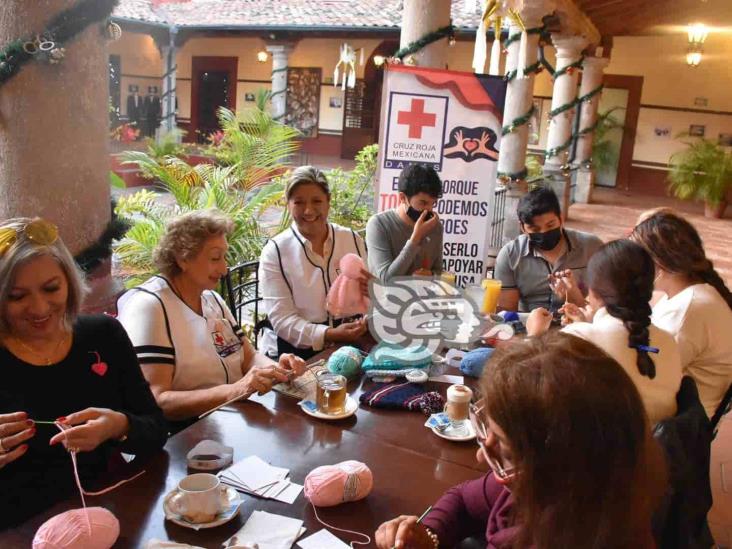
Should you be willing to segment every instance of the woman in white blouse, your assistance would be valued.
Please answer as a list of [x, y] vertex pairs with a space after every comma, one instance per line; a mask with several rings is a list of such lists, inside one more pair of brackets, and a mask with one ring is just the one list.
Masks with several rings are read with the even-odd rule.
[[161, 273], [123, 295], [118, 302], [118, 318], [125, 328], [134, 346], [143, 372], [159, 405], [169, 420], [183, 420], [197, 415], [233, 398], [245, 399], [256, 392], [261, 394], [269, 391], [274, 384], [285, 381], [304, 371], [304, 361], [291, 355], [280, 356], [279, 364], [255, 351], [220, 295], [214, 290], [227, 271], [226, 254], [228, 247], [226, 238], [233, 230], [232, 222], [215, 209], [186, 213], [170, 222], [154, 253], [154, 259]]
[[[676, 396], [681, 384], [682, 373], [678, 347], [672, 336], [651, 323], [651, 308], [649, 304], [653, 289], [654, 265], [648, 253], [639, 245], [628, 240], [616, 240], [603, 245], [593, 256], [588, 265], [587, 277], [589, 288], [588, 299], [590, 305], [583, 310], [568, 302], [561, 310], [572, 323], [564, 327], [563, 332], [585, 339], [604, 351], [621, 365], [638, 389], [652, 425], [663, 419], [673, 416], [677, 412]], [[527, 322], [527, 331], [530, 336], [541, 334], [548, 329], [552, 316], [543, 308], [532, 312]]]
[[[293, 220], [291, 227], [272, 238], [265, 246], [260, 257], [259, 280], [264, 309], [271, 327], [263, 335], [261, 349], [272, 358], [291, 352], [307, 360], [331, 342], [353, 343], [368, 331], [365, 319], [352, 321], [331, 317], [326, 308], [327, 294], [339, 273], [339, 264], [342, 257], [350, 253], [359, 255], [367, 265], [366, 249], [363, 240], [353, 230], [328, 222], [330, 203], [330, 191], [327, 180], [323, 172], [311, 166], [302, 166], [292, 172], [286, 188], [287, 209]], [[361, 289], [367, 296], [370, 274], [363, 269]]]
[[705, 254], [703, 243], [696, 229], [686, 220], [668, 210], [662, 210], [645, 217], [635, 228], [631, 238], [644, 247], [652, 257], [656, 267], [655, 288], [665, 294], [653, 307], [653, 322], [671, 333], [678, 342], [684, 371], [694, 378], [698, 388], [700, 397], [708, 416], [712, 416], [732, 381], [732, 294]]

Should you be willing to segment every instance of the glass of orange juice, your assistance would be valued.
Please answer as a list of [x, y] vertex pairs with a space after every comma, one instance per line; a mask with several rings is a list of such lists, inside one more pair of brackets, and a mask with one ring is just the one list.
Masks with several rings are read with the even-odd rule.
[[495, 314], [502, 286], [501, 280], [491, 279], [484, 279], [482, 282], [482, 286], [484, 290], [483, 299], [481, 310], [481, 314]]

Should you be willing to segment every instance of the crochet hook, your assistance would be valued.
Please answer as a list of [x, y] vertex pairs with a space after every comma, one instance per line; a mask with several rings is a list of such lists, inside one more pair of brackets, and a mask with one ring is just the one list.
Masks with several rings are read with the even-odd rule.
[[[430, 505], [421, 515], [417, 520], [416, 523], [419, 525], [426, 516], [432, 509], [432, 505]], [[392, 548], [390, 549], [396, 549], [396, 546], [392, 546]]]

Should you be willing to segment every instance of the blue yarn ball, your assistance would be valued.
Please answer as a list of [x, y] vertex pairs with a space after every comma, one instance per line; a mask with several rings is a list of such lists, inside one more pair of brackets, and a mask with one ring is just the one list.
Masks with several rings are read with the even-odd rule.
[[484, 347], [472, 350], [464, 356], [460, 364], [460, 370], [464, 375], [474, 377], [481, 377], [485, 365], [490, 358], [494, 351], [494, 348]]
[[360, 351], [356, 348], [351, 346], [345, 346], [338, 349], [329, 357], [327, 365], [328, 371], [332, 373], [342, 375], [348, 379], [351, 379], [360, 373], [363, 358]]

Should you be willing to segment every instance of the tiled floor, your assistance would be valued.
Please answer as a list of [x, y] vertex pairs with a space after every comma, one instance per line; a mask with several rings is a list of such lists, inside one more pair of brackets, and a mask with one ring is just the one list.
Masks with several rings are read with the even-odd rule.
[[[728, 285], [732, 285], [732, 219], [729, 210], [725, 219], [713, 220], [704, 218], [702, 205], [678, 201], [665, 197], [629, 195], [621, 191], [596, 189], [592, 204], [576, 204], [571, 206], [568, 226], [597, 233], [604, 241], [625, 236], [640, 212], [646, 209], [658, 206], [670, 206], [683, 212], [699, 231], [704, 241], [707, 254]], [[711, 465], [710, 472], [714, 504], [708, 518], [711, 529], [719, 548], [732, 549], [732, 413], [721, 421], [718, 434], [712, 445]]]

